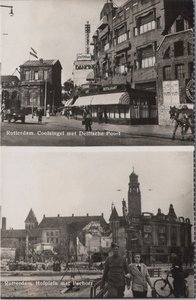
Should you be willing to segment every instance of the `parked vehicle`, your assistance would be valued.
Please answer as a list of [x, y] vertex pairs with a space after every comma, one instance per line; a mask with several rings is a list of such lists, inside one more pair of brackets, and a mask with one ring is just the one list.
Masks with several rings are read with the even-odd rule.
[[7, 123], [14, 122], [15, 122], [19, 120], [23, 123], [25, 123], [25, 112], [22, 108], [22, 110], [16, 110], [6, 109], [8, 110], [3, 110], [2, 113], [2, 122], [6, 120], [9, 122]]

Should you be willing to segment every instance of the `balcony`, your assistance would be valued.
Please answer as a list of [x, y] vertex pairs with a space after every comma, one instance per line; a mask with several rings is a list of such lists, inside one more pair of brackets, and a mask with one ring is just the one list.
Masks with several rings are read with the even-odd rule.
[[116, 45], [115, 48], [115, 52], [118, 52], [128, 48], [130, 48], [131, 44], [129, 40], [128, 40], [126, 41], [125, 41], [121, 43]]
[[103, 30], [108, 24], [107, 18], [105, 15], [100, 21], [99, 26], [98, 24], [98, 29], [99, 29]]
[[100, 39], [108, 33], [108, 25], [106, 25], [106, 26], [103, 30], [99, 32], [99, 37]]

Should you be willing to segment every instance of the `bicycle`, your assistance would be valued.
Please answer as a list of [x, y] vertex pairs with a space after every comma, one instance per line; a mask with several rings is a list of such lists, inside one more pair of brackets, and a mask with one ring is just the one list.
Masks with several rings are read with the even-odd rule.
[[[174, 289], [168, 278], [169, 278], [170, 274], [170, 272], [167, 272], [167, 274], [166, 278], [162, 278], [158, 279], [154, 282], [154, 288], [157, 295], [161, 298], [167, 298], [173, 294], [174, 296]], [[185, 298], [188, 298], [188, 289], [187, 282], [188, 281], [184, 280], [185, 284], [185, 288], [184, 295]]]

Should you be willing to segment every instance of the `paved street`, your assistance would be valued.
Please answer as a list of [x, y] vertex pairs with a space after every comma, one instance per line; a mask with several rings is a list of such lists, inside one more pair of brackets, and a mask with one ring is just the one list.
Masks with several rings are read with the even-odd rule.
[[37, 118], [33, 119], [31, 116], [27, 116], [25, 124], [21, 124], [19, 120], [17, 123], [6, 123], [8, 122], [1, 123], [1, 142], [2, 146], [119, 146], [123, 145], [128, 146], [143, 146], [168, 145], [179, 146], [192, 145], [193, 143], [190, 139], [190, 132], [186, 136], [185, 141], [181, 141], [180, 128], [177, 133], [175, 141], [172, 141], [171, 136], [172, 136], [173, 126], [143, 125], [127, 125], [105, 124], [106, 123], [99, 124], [95, 122], [93, 124], [91, 133], [84, 131], [84, 127], [80, 120], [71, 119], [69, 120], [63, 116], [50, 117], [49, 119], [43, 118], [43, 123], [38, 125]]

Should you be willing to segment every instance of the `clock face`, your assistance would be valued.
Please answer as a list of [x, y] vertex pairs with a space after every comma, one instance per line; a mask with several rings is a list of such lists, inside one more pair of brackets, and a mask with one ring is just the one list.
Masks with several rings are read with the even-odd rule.
[[186, 87], [186, 94], [188, 98], [191, 102], [194, 102], [194, 82], [192, 78], [187, 84]]

